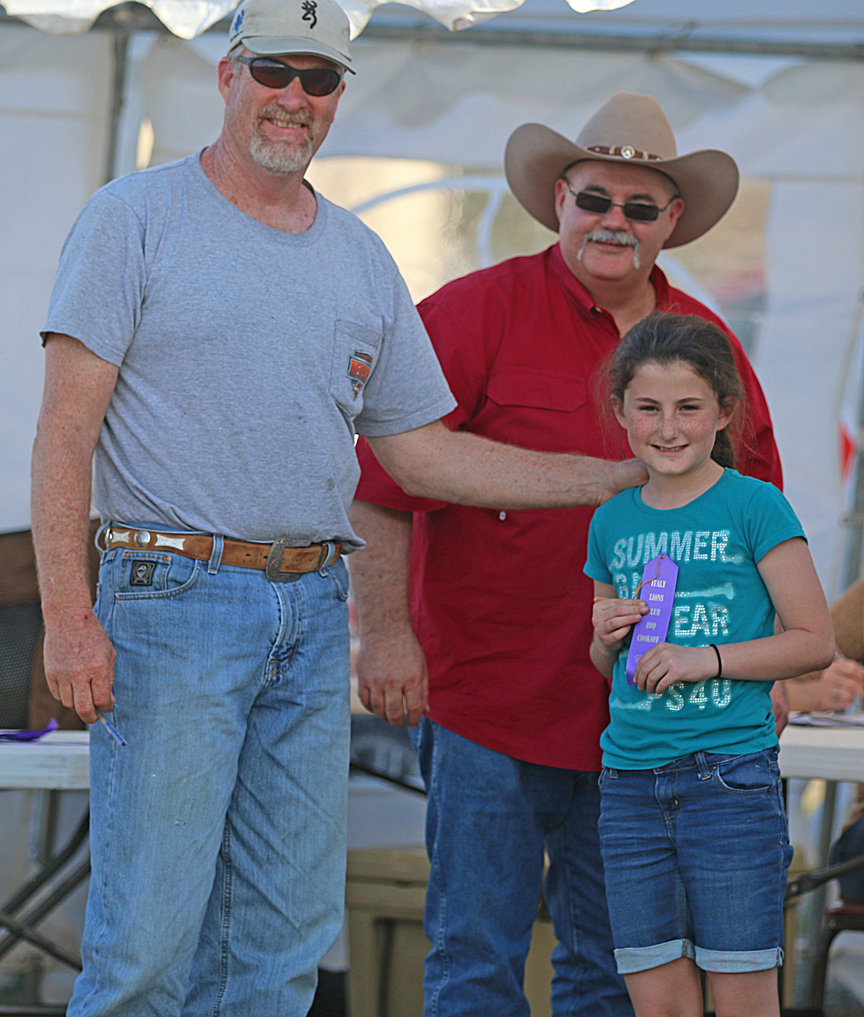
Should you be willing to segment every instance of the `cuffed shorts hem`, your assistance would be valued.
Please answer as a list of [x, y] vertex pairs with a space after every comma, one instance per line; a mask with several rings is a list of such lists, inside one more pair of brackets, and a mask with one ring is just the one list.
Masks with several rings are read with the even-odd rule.
[[784, 954], [781, 947], [747, 951], [723, 951], [703, 949], [697, 946], [695, 950], [695, 960], [698, 967], [705, 971], [736, 974], [782, 967]]
[[694, 960], [698, 968], [707, 971], [721, 973], [743, 973], [770, 969], [782, 966], [784, 954], [782, 947], [751, 951], [723, 951], [702, 949], [685, 938], [644, 947], [615, 949], [614, 954], [618, 972], [623, 975], [633, 974], [658, 967], [684, 957]]
[[615, 949], [614, 954], [618, 972], [623, 975], [636, 973], [658, 967], [684, 957], [695, 959], [694, 946], [688, 939], [677, 939], [670, 941], [645, 947], [638, 947]]

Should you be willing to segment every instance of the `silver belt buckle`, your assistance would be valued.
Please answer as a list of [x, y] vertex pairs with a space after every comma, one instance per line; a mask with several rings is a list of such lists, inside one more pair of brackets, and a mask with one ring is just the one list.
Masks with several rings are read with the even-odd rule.
[[281, 572], [280, 568], [285, 550], [288, 545], [286, 536], [282, 536], [273, 542], [266, 561], [265, 573], [268, 580], [275, 583], [288, 583], [298, 581], [304, 573]]

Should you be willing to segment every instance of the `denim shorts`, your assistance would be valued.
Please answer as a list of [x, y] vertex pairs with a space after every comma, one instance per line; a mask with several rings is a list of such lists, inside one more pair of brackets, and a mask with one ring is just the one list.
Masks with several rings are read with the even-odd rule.
[[600, 833], [617, 967], [623, 975], [649, 969], [687, 956], [705, 971], [737, 973], [774, 968], [783, 963], [783, 904], [787, 870], [792, 854], [781, 793], [777, 747], [743, 755], [697, 753], [652, 770], [603, 769], [600, 779], [601, 797]]

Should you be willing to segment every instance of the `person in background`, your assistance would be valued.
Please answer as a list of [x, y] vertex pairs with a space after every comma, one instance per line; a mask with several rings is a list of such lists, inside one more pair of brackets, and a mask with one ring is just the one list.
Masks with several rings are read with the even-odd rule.
[[839, 657], [826, 669], [805, 674], [786, 684], [790, 709], [799, 712], [835, 712], [847, 709], [864, 699], [864, 592], [864, 580], [858, 580], [839, 598], [831, 605], [830, 611]]
[[[837, 658], [826, 669], [814, 671], [784, 683], [787, 689], [789, 707], [792, 711], [805, 713], [859, 711], [864, 709], [864, 620], [864, 580], [857, 580], [829, 607], [837, 650]], [[832, 864], [847, 860], [860, 854], [864, 848], [864, 783], [858, 783], [838, 840], [832, 845], [830, 860]], [[864, 902], [864, 868], [840, 877], [840, 894], [846, 902]]]

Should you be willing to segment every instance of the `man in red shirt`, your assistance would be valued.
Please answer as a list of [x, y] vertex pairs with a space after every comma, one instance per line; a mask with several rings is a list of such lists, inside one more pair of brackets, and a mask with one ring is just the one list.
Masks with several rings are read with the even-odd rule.
[[[591, 509], [500, 511], [408, 498], [362, 446], [363, 474], [352, 511], [356, 530], [369, 544], [351, 563], [361, 640], [358, 668], [359, 696], [366, 707], [394, 725], [420, 725], [415, 738], [429, 795], [427, 842], [432, 866], [426, 908], [426, 930], [433, 947], [425, 963], [426, 1017], [524, 1017], [529, 1013], [521, 981], [547, 854], [546, 896], [559, 944], [553, 958], [552, 1013], [618, 1017], [633, 1012], [614, 966], [597, 837], [599, 736], [608, 721], [606, 683], [590, 663], [592, 590], [582, 571]], [[509, 139], [504, 163], [511, 190], [532, 216], [560, 233], [558, 242], [540, 254], [510, 260], [451, 282], [418, 306], [459, 406], [446, 419], [449, 426], [529, 448], [623, 459], [630, 454], [611, 417], [604, 421], [597, 372], [626, 330], [652, 310], [696, 314], [723, 324], [703, 305], [670, 286], [655, 260], [661, 249], [686, 243], [705, 233], [725, 213], [737, 193], [738, 170], [730, 156], [714, 149], [677, 157], [673, 132], [654, 98], [618, 92], [586, 125], [575, 143], [539, 124], [522, 125]], [[749, 424], [740, 449], [740, 471], [781, 484], [780, 466], [764, 395], [739, 343], [730, 333], [749, 401]]]

